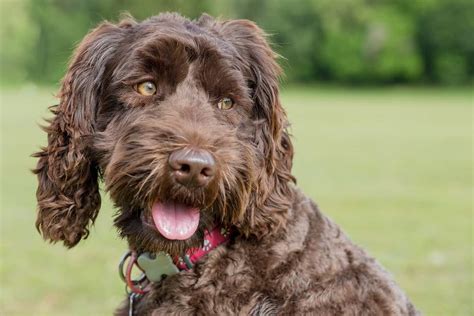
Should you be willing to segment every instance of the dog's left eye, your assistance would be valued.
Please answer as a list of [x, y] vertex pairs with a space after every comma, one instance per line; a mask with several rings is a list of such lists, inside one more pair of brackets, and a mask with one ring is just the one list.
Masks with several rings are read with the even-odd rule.
[[234, 104], [234, 101], [230, 98], [226, 98], [228, 97], [220, 99], [217, 105], [219, 109], [224, 110], [228, 110], [232, 108]]
[[138, 84], [136, 88], [137, 92], [141, 94], [141, 95], [148, 96], [155, 95], [157, 91], [156, 86], [153, 82], [149, 81], [145, 81], [145, 82]]

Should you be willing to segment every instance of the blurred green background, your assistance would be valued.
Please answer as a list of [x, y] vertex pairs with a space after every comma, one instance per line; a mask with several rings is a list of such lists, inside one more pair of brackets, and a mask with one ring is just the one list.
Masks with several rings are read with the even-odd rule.
[[110, 315], [124, 295], [124, 287], [116, 272], [117, 261], [126, 248], [126, 243], [118, 239], [112, 224], [113, 207], [105, 196], [101, 212], [89, 239], [70, 251], [44, 243], [34, 228], [36, 179], [29, 171], [36, 163], [29, 155], [46, 143], [46, 136], [37, 126], [48, 115], [47, 107], [57, 102], [54, 95], [73, 49], [89, 29], [105, 18], [116, 22], [121, 12], [128, 11], [139, 20], [164, 11], [177, 11], [194, 19], [203, 11], [224, 18], [251, 18], [270, 34], [276, 51], [284, 57], [280, 61], [286, 72], [282, 89], [282, 99], [291, 120], [296, 150], [294, 173], [304, 191], [316, 200], [324, 212], [333, 219], [356, 241], [388, 268], [419, 309], [427, 315], [473, 315], [472, 176], [472, 121], [474, 61], [474, 2], [462, 0], [328, 0], [232, 1], [110, 0], [94, 1], [0, 0], [1, 191], [0, 244], [0, 315]]
[[228, 1], [210, 0], [193, 1], [183, 0], [18, 0], [2, 0], [2, 29], [1, 68], [10, 75], [2, 79], [8, 84], [21, 82], [26, 79], [38, 83], [56, 83], [63, 73], [65, 64], [73, 47], [89, 29], [104, 19], [117, 20], [120, 12], [128, 11], [139, 20], [162, 11], [178, 11], [189, 17], [197, 17], [203, 12], [226, 18], [248, 18], [254, 20], [269, 33], [277, 51], [287, 59], [283, 63], [289, 81], [307, 82], [322, 81], [356, 84], [425, 83], [450, 84], [465, 84], [472, 81], [474, 74], [474, 0], [346, 0], [232, 0]]

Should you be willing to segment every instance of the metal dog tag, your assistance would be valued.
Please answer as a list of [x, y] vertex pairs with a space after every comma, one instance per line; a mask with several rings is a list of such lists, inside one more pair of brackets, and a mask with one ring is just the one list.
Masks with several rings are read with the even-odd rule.
[[159, 282], [162, 278], [163, 275], [171, 275], [175, 274], [179, 272], [178, 268], [175, 266], [171, 258], [167, 253], [161, 252], [155, 253], [157, 254], [145, 252], [138, 257], [137, 262], [139, 266], [145, 273], [148, 279], [152, 282]]

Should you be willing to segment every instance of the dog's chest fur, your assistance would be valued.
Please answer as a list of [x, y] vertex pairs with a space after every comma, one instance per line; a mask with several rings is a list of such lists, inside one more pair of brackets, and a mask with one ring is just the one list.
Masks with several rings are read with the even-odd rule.
[[[231, 315], [238, 314], [245, 315], [306, 314], [329, 315], [380, 315], [417, 315], [416, 310], [382, 267], [346, 237], [335, 224], [321, 214], [313, 202], [296, 189], [295, 198], [287, 226], [279, 233], [260, 241], [238, 237], [229, 244], [216, 249], [195, 266], [193, 270], [183, 272], [165, 279], [137, 302], [134, 309], [135, 315]], [[117, 311], [118, 315], [128, 315], [128, 302]]]

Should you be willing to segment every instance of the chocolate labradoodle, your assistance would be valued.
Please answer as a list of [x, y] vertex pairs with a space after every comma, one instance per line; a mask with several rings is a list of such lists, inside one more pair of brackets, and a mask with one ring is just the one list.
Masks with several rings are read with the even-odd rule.
[[[36, 172], [39, 182], [37, 193], [39, 211], [37, 225], [45, 239], [72, 247], [87, 236], [100, 208], [99, 179], [103, 181], [106, 189], [118, 210], [115, 220], [120, 235], [128, 241], [131, 252], [124, 278], [132, 293], [116, 314], [155, 315], [248, 315], [416, 315], [417, 311], [385, 270], [363, 250], [351, 242], [339, 227], [321, 213], [314, 202], [299, 190], [291, 173], [293, 146], [287, 131], [288, 121], [279, 98], [279, 66], [262, 30], [248, 20], [219, 21], [205, 14], [195, 22], [167, 12], [139, 23], [128, 17], [117, 24], [102, 23], [85, 37], [76, 50], [59, 92], [59, 104], [52, 108], [53, 116], [45, 129], [48, 134], [48, 145], [35, 155], [38, 159]], [[130, 271], [135, 266], [145, 271], [147, 277], [133, 281]], [[152, 266], [158, 256], [161, 261]]]

